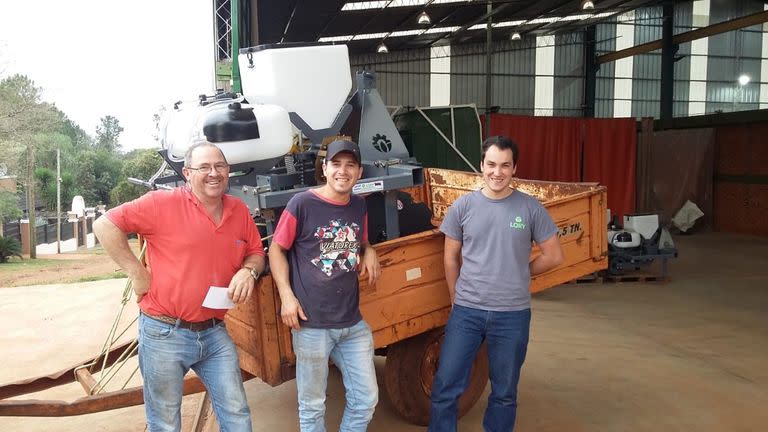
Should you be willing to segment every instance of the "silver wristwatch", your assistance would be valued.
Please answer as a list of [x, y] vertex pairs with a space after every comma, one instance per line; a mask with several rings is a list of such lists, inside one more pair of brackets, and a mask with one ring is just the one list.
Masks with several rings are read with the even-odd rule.
[[243, 268], [248, 270], [251, 276], [256, 281], [258, 280], [260, 276], [260, 273], [257, 269], [256, 271], [256, 267], [250, 267], [244, 266]]

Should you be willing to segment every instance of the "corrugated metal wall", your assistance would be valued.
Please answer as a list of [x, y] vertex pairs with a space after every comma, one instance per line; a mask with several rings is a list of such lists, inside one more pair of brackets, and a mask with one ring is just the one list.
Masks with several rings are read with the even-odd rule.
[[500, 51], [494, 54], [492, 66], [492, 97], [491, 106], [499, 106], [502, 113], [508, 113], [530, 115], [534, 115], [535, 85], [535, 39], [523, 39], [523, 44], [518, 43], [519, 41], [505, 41], [501, 43]]
[[351, 56], [350, 61], [354, 87], [355, 80], [354, 75], [357, 70], [364, 70], [377, 72], [377, 88], [385, 104], [392, 106], [400, 105], [409, 106], [430, 106], [430, 49], [419, 49], [403, 51], [391, 52], [387, 54], [367, 54]]
[[[633, 117], [652, 117], [659, 118], [660, 112], [661, 64], [662, 66], [661, 50], [635, 56], [633, 63], [633, 100], [632, 113]], [[688, 112], [688, 103], [690, 68], [690, 43], [680, 45], [676, 55], [680, 60], [675, 62], [674, 73], [673, 116], [686, 116]], [[663, 7], [655, 7], [638, 9], [635, 13], [635, 46], [662, 38], [663, 24]], [[692, 3], [681, 3], [676, 6], [674, 16], [674, 34], [691, 30], [692, 12]]]
[[476, 45], [459, 45], [451, 47], [451, 65], [450, 100], [452, 104], [462, 104], [475, 103], [480, 111], [484, 111], [486, 106], [486, 59], [482, 45]]
[[[659, 117], [660, 105], [660, 97], [661, 55], [660, 51], [633, 56], [632, 111], [632, 117]], [[661, 7], [639, 9], [635, 11], [634, 32], [634, 46], [662, 38], [662, 30], [663, 16]]]
[[[690, 76], [691, 58], [690, 60], [691, 46], [690, 42], [679, 46], [676, 55], [677, 59], [675, 63], [674, 74], [673, 116], [677, 117], [687, 116], [689, 112]], [[683, 33], [692, 30], [693, 10], [693, 6], [692, 2], [678, 3], [675, 8], [674, 23], [674, 34]]]
[[[615, 62], [600, 64], [597, 74], [596, 80], [595, 113], [595, 117], [613, 117], [614, 80], [613, 79], [615, 72]], [[616, 28], [615, 24], [598, 24], [596, 27], [596, 49], [597, 55], [603, 54], [614, 51], [616, 46]]]
[[[760, 78], [762, 54], [762, 26], [748, 28], [710, 37], [709, 42], [706, 112], [759, 109]], [[379, 92], [387, 105], [429, 106], [430, 100], [430, 50], [422, 49], [382, 54], [355, 55], [351, 57], [352, 70], [365, 69], [377, 72]], [[496, 41], [493, 47], [492, 86], [493, 97], [489, 104], [500, 107], [500, 112], [528, 115], [534, 115], [536, 39], [524, 36], [520, 41]], [[553, 111], [556, 116], [581, 116], [583, 111], [584, 91], [584, 56], [583, 33], [556, 35], [555, 42]], [[486, 56], [484, 44], [451, 46], [451, 71], [450, 100], [452, 104], [476, 104], [480, 112], [486, 108]], [[634, 56], [633, 62], [632, 115], [636, 117], [659, 117], [660, 99], [661, 51]], [[675, 81], [673, 115], [688, 116], [690, 76], [690, 43], [679, 45], [674, 72]], [[614, 63], [601, 64], [597, 73], [595, 109], [595, 117], [612, 117], [614, 102]], [[635, 45], [662, 38], [662, 7], [650, 7], [635, 10]], [[763, 3], [749, 0], [711, 0], [710, 25], [763, 10]], [[616, 19], [596, 25], [597, 55], [616, 51]], [[675, 34], [692, 30], [692, 1], [675, 3]], [[736, 78], [742, 73], [748, 74], [753, 81], [743, 87], [737, 85]]]
[[[709, 37], [709, 55], [707, 65], [707, 95], [706, 112], [750, 110], [759, 108], [759, 100], [762, 47], [762, 26], [759, 25]], [[710, 7], [710, 24], [726, 21], [736, 17], [763, 11], [763, 2], [742, 0], [738, 1], [712, 1]], [[737, 79], [742, 73], [751, 76], [751, 82], [745, 86], [739, 86]]]
[[[524, 39], [516, 42], [509, 41], [497, 42], [492, 58], [492, 98], [490, 106], [500, 106], [500, 112], [533, 115], [534, 100], [535, 40]], [[451, 46], [451, 104], [475, 103], [480, 111], [484, 111], [486, 106], [486, 62], [485, 45], [481, 44]]]
[[555, 39], [554, 92], [553, 110], [555, 116], [581, 116], [583, 112], [584, 90], [584, 36], [582, 32], [569, 35], [557, 35]]

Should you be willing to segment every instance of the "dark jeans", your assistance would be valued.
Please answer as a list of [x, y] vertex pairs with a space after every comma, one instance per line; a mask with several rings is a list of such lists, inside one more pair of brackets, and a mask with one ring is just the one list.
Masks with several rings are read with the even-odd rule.
[[431, 415], [429, 431], [436, 432], [456, 432], [458, 413], [458, 399], [467, 387], [472, 365], [477, 352], [483, 341], [487, 343], [490, 370], [491, 392], [483, 421], [484, 431], [489, 432], [505, 432], [512, 431], [515, 423], [517, 403], [517, 388], [521, 368], [526, 356], [531, 315], [531, 309], [509, 312], [499, 312], [482, 310], [454, 305], [446, 327], [445, 337], [441, 350], [438, 370], [434, 379], [431, 397]]

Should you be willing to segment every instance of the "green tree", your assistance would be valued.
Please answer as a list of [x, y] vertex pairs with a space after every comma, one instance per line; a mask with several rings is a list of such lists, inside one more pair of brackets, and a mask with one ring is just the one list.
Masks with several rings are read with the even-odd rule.
[[116, 205], [133, 200], [147, 192], [146, 188], [129, 183], [126, 178], [131, 177], [143, 180], [149, 180], [162, 165], [163, 160], [155, 150], [144, 149], [142, 150], [135, 150], [126, 155], [126, 159], [122, 168], [122, 179], [112, 190], [110, 194], [111, 198], [111, 204]]
[[10, 191], [0, 190], [0, 237], [3, 237], [3, 225], [6, 220], [11, 219], [17, 219], [22, 216], [22, 212], [19, 206], [19, 202], [20, 200], [18, 194]]
[[124, 129], [119, 125], [119, 120], [115, 117], [108, 115], [100, 119], [101, 123], [96, 129], [95, 147], [111, 153], [118, 153], [120, 150], [119, 137]]
[[[62, 121], [59, 132], [62, 136], [68, 138], [61, 140], [58, 144], [61, 155], [61, 167], [62, 177], [67, 173], [73, 173], [78, 172], [81, 168], [80, 164], [81, 156], [84, 152], [92, 150], [93, 146], [93, 139], [81, 128], [62, 113]], [[47, 155], [45, 166], [55, 170], [55, 151]]]
[[72, 148], [75, 149], [84, 150], [92, 145], [92, 138], [81, 128], [64, 114], [62, 112], [62, 121], [59, 132], [64, 135], [70, 138]]
[[61, 174], [61, 194], [62, 212], [66, 212], [68, 207], [69, 209], [74, 195], [74, 176], [70, 173], [66, 172]]
[[[57, 149], [61, 156], [61, 178], [62, 210], [69, 208], [73, 194], [74, 180], [70, 172], [80, 170], [80, 164], [78, 155], [85, 151], [89, 151], [90, 147], [87, 143], [80, 149], [76, 148], [70, 136], [64, 133], [53, 133], [47, 135], [47, 144], [40, 149], [36, 162], [35, 175], [37, 181], [38, 191], [48, 211], [56, 211], [57, 197], [55, 175], [57, 168]], [[63, 115], [62, 125], [69, 120]], [[68, 182], [63, 181], [67, 178]]]
[[87, 206], [91, 206], [101, 203], [107, 204], [110, 203], [110, 192], [115, 186], [121, 178], [122, 166], [122, 161], [115, 155], [103, 149], [92, 149], [85, 152], [80, 155], [79, 165], [75, 173], [76, 194], [83, 196]]
[[[50, 141], [46, 134], [55, 129], [56, 125], [60, 120], [59, 111], [49, 104], [41, 101], [41, 91], [28, 76], [15, 75], [0, 80], [0, 152], [7, 160], [7, 164], [11, 171], [20, 173], [22, 184], [27, 195], [28, 211], [29, 220], [35, 220], [35, 184], [34, 173], [36, 153], [40, 150], [44, 150]], [[30, 256], [36, 259], [34, 224], [30, 224]]]
[[34, 174], [36, 178], [41, 190], [43, 190], [51, 184], [55, 184], [55, 173], [51, 171], [51, 170], [47, 168], [42, 167], [34, 169]]
[[0, 263], [6, 263], [11, 256], [16, 256], [21, 258], [21, 246], [17, 240], [13, 238], [4, 238], [0, 237]]
[[47, 210], [56, 210], [56, 174], [48, 168], [40, 167], [34, 169], [34, 176], [36, 181], [37, 191]]

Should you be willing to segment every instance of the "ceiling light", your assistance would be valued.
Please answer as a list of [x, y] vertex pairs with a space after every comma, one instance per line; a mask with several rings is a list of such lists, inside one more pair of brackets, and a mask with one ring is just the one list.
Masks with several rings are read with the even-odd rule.
[[431, 24], [431, 19], [428, 14], [424, 11], [422, 11], [419, 15], [417, 21], [419, 25], [427, 25]]
[[510, 37], [510, 40], [515, 41], [517, 41], [521, 39], [521, 35], [517, 32], [513, 32]]
[[750, 78], [748, 75], [744, 74], [743, 74], [738, 77], [738, 81], [741, 86], [745, 86], [746, 85], [750, 82]]
[[590, 9], [594, 9], [594, 2], [591, 0], [581, 0], [581, 9], [586, 10]]
[[389, 52], [387, 47], [383, 42], [379, 44], [376, 50], [377, 53], [387, 53]]

